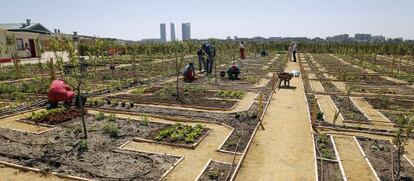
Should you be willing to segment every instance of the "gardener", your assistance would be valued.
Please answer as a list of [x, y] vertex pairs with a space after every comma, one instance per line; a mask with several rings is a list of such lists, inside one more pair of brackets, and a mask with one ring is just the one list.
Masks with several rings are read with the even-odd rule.
[[240, 79], [238, 77], [240, 73], [240, 70], [236, 64], [237, 63], [233, 63], [231, 67], [227, 70], [228, 78], [231, 80], [236, 80]]
[[240, 59], [243, 60], [245, 59], [245, 50], [244, 41], [241, 41], [240, 44]]
[[58, 106], [59, 102], [62, 102], [62, 100], [65, 104], [65, 106], [69, 106], [71, 104], [75, 94], [74, 93], [71, 89], [62, 79], [57, 79], [59, 80], [55, 80], [51, 83], [48, 95], [48, 99], [50, 108], [55, 108]]
[[265, 49], [262, 49], [261, 52], [261, 56], [263, 57], [268, 56], [268, 55]]
[[297, 60], [296, 56], [297, 50], [297, 46], [295, 42], [293, 42], [292, 48], [293, 62], [296, 62]]
[[186, 82], [193, 82], [194, 80], [198, 80], [195, 77], [195, 73], [194, 66], [192, 62], [190, 62], [185, 68], [183, 74], [185, 83]]
[[199, 72], [201, 73], [205, 71], [206, 69], [204, 54], [202, 47], [200, 47], [200, 48], [197, 52], [197, 54], [199, 62]]
[[216, 51], [214, 46], [209, 44], [204, 43], [202, 46], [203, 51], [204, 51], [207, 56], [206, 66], [206, 70], [207, 74], [211, 74], [212, 72], [213, 65], [215, 56], [216, 56]]

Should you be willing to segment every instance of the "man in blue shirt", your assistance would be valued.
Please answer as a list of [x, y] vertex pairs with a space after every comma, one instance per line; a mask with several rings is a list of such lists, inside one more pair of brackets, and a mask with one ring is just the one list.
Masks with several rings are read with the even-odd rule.
[[202, 47], [203, 50], [207, 56], [206, 67], [207, 71], [206, 69], [207, 74], [211, 74], [212, 72], [213, 65], [215, 56], [216, 56], [216, 51], [214, 46], [209, 44], [203, 44]]

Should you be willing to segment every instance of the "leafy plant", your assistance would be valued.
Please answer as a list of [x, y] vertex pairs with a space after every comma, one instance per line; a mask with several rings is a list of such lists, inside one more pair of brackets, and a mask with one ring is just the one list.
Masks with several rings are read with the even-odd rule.
[[117, 126], [113, 124], [109, 123], [107, 124], [105, 124], [102, 129], [103, 129], [104, 133], [111, 135], [109, 136], [113, 138], [114, 138], [118, 137], [119, 131]]
[[81, 152], [84, 152], [88, 150], [88, 141], [83, 139], [79, 142], [78, 146], [78, 150]]
[[146, 116], [142, 116], [141, 124], [145, 126], [148, 126], [150, 122], [148, 117]]
[[183, 140], [188, 143], [194, 143], [197, 137], [201, 135], [201, 134], [205, 128], [205, 127], [199, 124], [198, 124], [194, 126], [185, 125], [178, 123], [158, 132], [155, 138], [156, 141], [161, 141], [168, 138], [173, 142], [180, 141], [178, 140]]
[[242, 91], [232, 90], [220, 90], [216, 95], [220, 97], [228, 98], [237, 99], [241, 99], [245, 94], [246, 93]]
[[116, 121], [116, 117], [115, 114], [110, 114], [107, 118], [108, 121], [112, 122]]
[[318, 112], [317, 115], [317, 120], [322, 121], [324, 120], [324, 113], [322, 112]]
[[250, 76], [246, 76], [246, 81], [250, 84], [254, 84], [259, 82], [260, 81], [260, 77], [258, 76], [254, 76], [248, 75]]
[[140, 95], [144, 93], [147, 88], [145, 87], [141, 87], [134, 89], [131, 93], [136, 95]]
[[99, 121], [106, 119], [107, 117], [104, 113], [100, 112], [99, 113], [95, 115], [95, 119]]

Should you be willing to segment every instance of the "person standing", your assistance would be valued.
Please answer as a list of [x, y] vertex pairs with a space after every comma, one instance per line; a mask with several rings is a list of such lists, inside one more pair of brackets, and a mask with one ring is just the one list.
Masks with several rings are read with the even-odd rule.
[[240, 59], [243, 60], [245, 59], [245, 50], [244, 41], [241, 41], [240, 44]]
[[204, 56], [204, 53], [202, 47], [197, 51], [197, 53], [199, 64], [199, 72], [201, 73], [206, 71], [206, 64]]
[[29, 43], [25, 43], [25, 50], [26, 56], [27, 58], [31, 58], [31, 50], [29, 45], [27, 44]]
[[214, 46], [209, 44], [203, 44], [202, 47], [203, 50], [207, 56], [206, 66], [206, 70], [207, 74], [211, 74], [212, 72], [213, 65], [216, 54], [216, 51]]
[[297, 55], [297, 46], [295, 42], [293, 42], [292, 48], [293, 62], [296, 62], [297, 60], [296, 53]]

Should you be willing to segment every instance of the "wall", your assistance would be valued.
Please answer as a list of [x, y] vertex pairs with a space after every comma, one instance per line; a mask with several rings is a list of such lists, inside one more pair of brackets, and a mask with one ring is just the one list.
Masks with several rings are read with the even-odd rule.
[[[21, 38], [23, 41], [23, 45], [28, 44], [29, 44], [29, 39], [32, 39], [36, 41], [37, 37], [41, 41], [48, 40], [48, 35], [40, 34], [36, 33], [22, 32], [13, 32], [5, 30], [0, 29], [0, 59], [2, 60], [11, 59], [16, 52], [19, 57], [23, 58], [27, 57], [26, 52], [25, 50], [17, 50], [17, 43], [16, 39]], [[7, 36], [12, 37], [14, 37], [14, 40], [13, 45], [7, 46], [6, 42], [6, 38]], [[42, 45], [39, 45], [36, 49], [36, 54], [39, 55], [40, 51], [37, 49]]]

